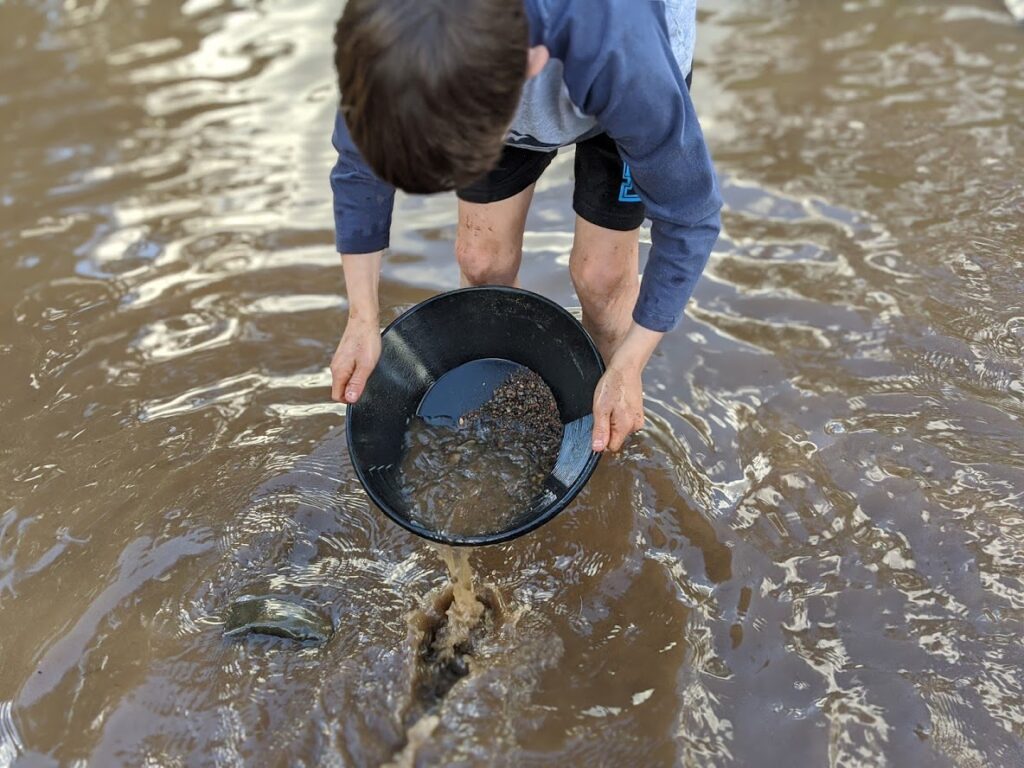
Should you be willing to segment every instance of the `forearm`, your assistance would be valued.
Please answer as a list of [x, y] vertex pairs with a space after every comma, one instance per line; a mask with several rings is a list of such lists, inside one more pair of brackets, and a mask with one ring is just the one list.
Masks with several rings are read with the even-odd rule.
[[646, 366], [663, 337], [664, 333], [650, 330], [634, 322], [623, 341], [617, 349], [609, 363], [610, 367], [637, 372], [642, 371]]
[[650, 330], [634, 323], [610, 360], [607, 370], [596, 388], [594, 398], [594, 427], [592, 437], [592, 449], [599, 453], [607, 449], [618, 451], [628, 436], [641, 429], [644, 423], [644, 412], [642, 374], [644, 369], [664, 334]]
[[365, 254], [341, 254], [349, 309], [349, 321], [365, 322], [375, 324], [379, 324], [379, 281], [383, 251]]

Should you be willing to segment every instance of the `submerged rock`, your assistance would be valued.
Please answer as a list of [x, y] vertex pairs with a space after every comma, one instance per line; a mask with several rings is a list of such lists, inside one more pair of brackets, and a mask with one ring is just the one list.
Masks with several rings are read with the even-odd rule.
[[275, 636], [302, 642], [326, 643], [335, 631], [330, 620], [321, 614], [301, 605], [275, 597], [253, 597], [240, 599], [231, 605], [225, 616], [224, 637], [234, 638], [251, 634]]

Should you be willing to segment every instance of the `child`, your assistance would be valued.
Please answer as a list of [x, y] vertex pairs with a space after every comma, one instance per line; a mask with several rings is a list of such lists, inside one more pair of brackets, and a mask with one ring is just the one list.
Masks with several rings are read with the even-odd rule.
[[[695, 32], [695, 0], [349, 0], [336, 33], [341, 105], [333, 138], [340, 157], [332, 174], [338, 251], [342, 256], [350, 309], [349, 320], [331, 366], [335, 401], [355, 403], [380, 356], [378, 284], [382, 253], [388, 245], [395, 186], [416, 194], [456, 189], [460, 207], [456, 251], [464, 285], [516, 284], [525, 222], [535, 183], [560, 147], [576, 144], [575, 237], [569, 268], [587, 326], [609, 366], [594, 395], [594, 451], [618, 450], [627, 436], [643, 427], [642, 372], [663, 334], [677, 325], [719, 234], [721, 201], [711, 161], [688, 90]], [[638, 280], [638, 231], [646, 215], [652, 220], [652, 246], [642, 282]]]

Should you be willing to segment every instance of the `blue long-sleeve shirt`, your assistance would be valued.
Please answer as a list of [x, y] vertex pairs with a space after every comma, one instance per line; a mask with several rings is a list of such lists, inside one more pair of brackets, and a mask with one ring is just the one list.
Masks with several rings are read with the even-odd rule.
[[[694, 0], [524, 0], [531, 28], [531, 45], [546, 45], [553, 62], [526, 89], [508, 140], [518, 146], [545, 150], [570, 144], [603, 131], [615, 141], [652, 222], [652, 244], [633, 320], [654, 331], [669, 331], [678, 324], [720, 232], [721, 199], [712, 163], [684, 78], [693, 53]], [[388, 247], [395, 189], [375, 177], [353, 144], [345, 123], [339, 112], [333, 140], [340, 157], [332, 173], [338, 252], [368, 254]]]

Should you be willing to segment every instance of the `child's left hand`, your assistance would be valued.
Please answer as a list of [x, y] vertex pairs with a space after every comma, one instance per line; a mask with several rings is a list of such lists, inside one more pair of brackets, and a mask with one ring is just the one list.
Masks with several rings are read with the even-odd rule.
[[626, 438], [643, 428], [645, 418], [644, 413], [641, 368], [629, 367], [618, 368], [613, 365], [609, 368], [600, 381], [595, 391], [593, 443], [592, 447], [595, 452], [602, 452], [607, 449], [616, 452], [620, 450]]
[[645, 422], [642, 373], [664, 334], [650, 330], [633, 323], [620, 344], [612, 355], [606, 372], [596, 387], [593, 410], [595, 422], [591, 446], [595, 452], [611, 451], [617, 452], [630, 435], [642, 429]]

